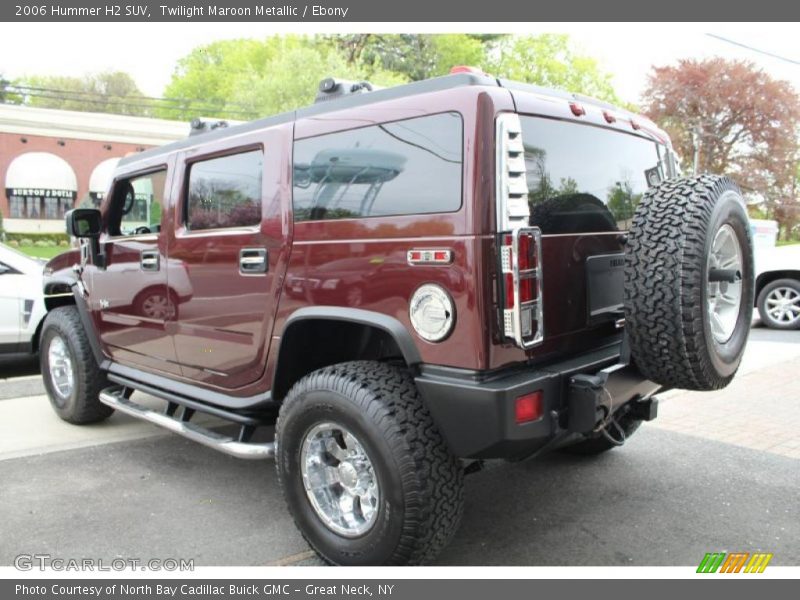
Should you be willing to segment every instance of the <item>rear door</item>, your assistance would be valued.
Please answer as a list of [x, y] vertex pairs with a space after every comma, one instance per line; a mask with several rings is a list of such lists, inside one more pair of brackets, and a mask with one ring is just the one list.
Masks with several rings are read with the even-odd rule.
[[567, 120], [520, 114], [526, 169], [531, 225], [541, 228], [545, 325], [545, 339], [573, 335], [592, 327], [615, 322], [622, 317], [623, 283], [623, 235], [630, 225], [635, 209], [648, 187], [665, 177], [661, 164], [660, 147], [654, 140], [635, 133]]
[[89, 289], [89, 306], [102, 344], [115, 362], [171, 373], [179, 373], [173, 342], [166, 330], [166, 323], [178, 309], [182, 297], [167, 285], [167, 274], [171, 267], [164, 232], [169, 223], [167, 196], [170, 180], [170, 162], [161, 157], [160, 161], [129, 174], [116, 177], [109, 198], [103, 207], [105, 229], [100, 241], [107, 262], [103, 270], [88, 263], [84, 277]]
[[180, 267], [167, 272], [170, 286], [187, 290], [171, 325], [178, 359], [185, 377], [212, 386], [228, 390], [248, 385], [258, 380], [264, 372], [274, 317], [285, 267], [289, 228], [287, 214], [291, 128], [289, 124], [251, 135], [205, 145], [178, 156], [182, 176], [175, 182], [174, 193], [178, 199], [175, 226], [170, 238], [169, 256]]

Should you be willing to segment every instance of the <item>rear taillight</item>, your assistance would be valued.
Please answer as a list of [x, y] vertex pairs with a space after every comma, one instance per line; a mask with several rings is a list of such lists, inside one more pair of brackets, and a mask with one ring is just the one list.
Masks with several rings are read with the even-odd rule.
[[499, 235], [498, 245], [500, 249], [500, 303], [502, 319], [502, 335], [525, 349], [541, 342], [543, 338], [542, 311], [541, 251], [541, 234], [539, 229], [529, 227], [529, 215], [527, 175], [521, 122], [517, 113], [504, 113], [498, 116], [496, 126], [496, 149], [497, 153], [496, 172], [496, 224]]
[[542, 281], [540, 265], [541, 261], [541, 234], [539, 228], [520, 228], [500, 235], [501, 288], [504, 336], [513, 340], [521, 347], [528, 348], [541, 342], [543, 338]]

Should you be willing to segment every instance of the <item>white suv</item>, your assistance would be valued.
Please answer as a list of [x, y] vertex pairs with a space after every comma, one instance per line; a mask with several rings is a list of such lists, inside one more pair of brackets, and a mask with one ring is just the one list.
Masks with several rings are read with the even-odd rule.
[[762, 322], [770, 328], [783, 329], [800, 329], [800, 245], [773, 248], [759, 248], [755, 253], [757, 277], [756, 282], [756, 303]]
[[43, 319], [46, 314], [43, 295], [42, 278], [44, 263], [0, 243], [0, 355], [20, 353], [32, 354], [38, 351], [38, 338]]

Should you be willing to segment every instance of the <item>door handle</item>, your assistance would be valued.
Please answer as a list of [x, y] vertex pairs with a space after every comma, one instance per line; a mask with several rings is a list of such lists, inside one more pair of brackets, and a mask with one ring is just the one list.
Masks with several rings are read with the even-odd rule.
[[268, 270], [268, 251], [264, 248], [245, 248], [240, 250], [239, 257], [239, 270], [240, 274], [265, 274]]
[[140, 266], [142, 271], [158, 271], [160, 267], [160, 256], [158, 250], [142, 250], [140, 256]]

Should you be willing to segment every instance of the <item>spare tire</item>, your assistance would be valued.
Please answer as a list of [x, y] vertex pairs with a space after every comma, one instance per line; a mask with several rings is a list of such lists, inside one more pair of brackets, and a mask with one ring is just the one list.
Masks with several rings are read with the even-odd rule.
[[635, 212], [625, 248], [625, 323], [633, 362], [648, 379], [664, 386], [700, 391], [720, 389], [726, 386], [736, 373], [747, 341], [753, 309], [754, 278], [752, 241], [744, 202], [738, 186], [728, 178], [710, 175], [664, 181], [647, 192]]

